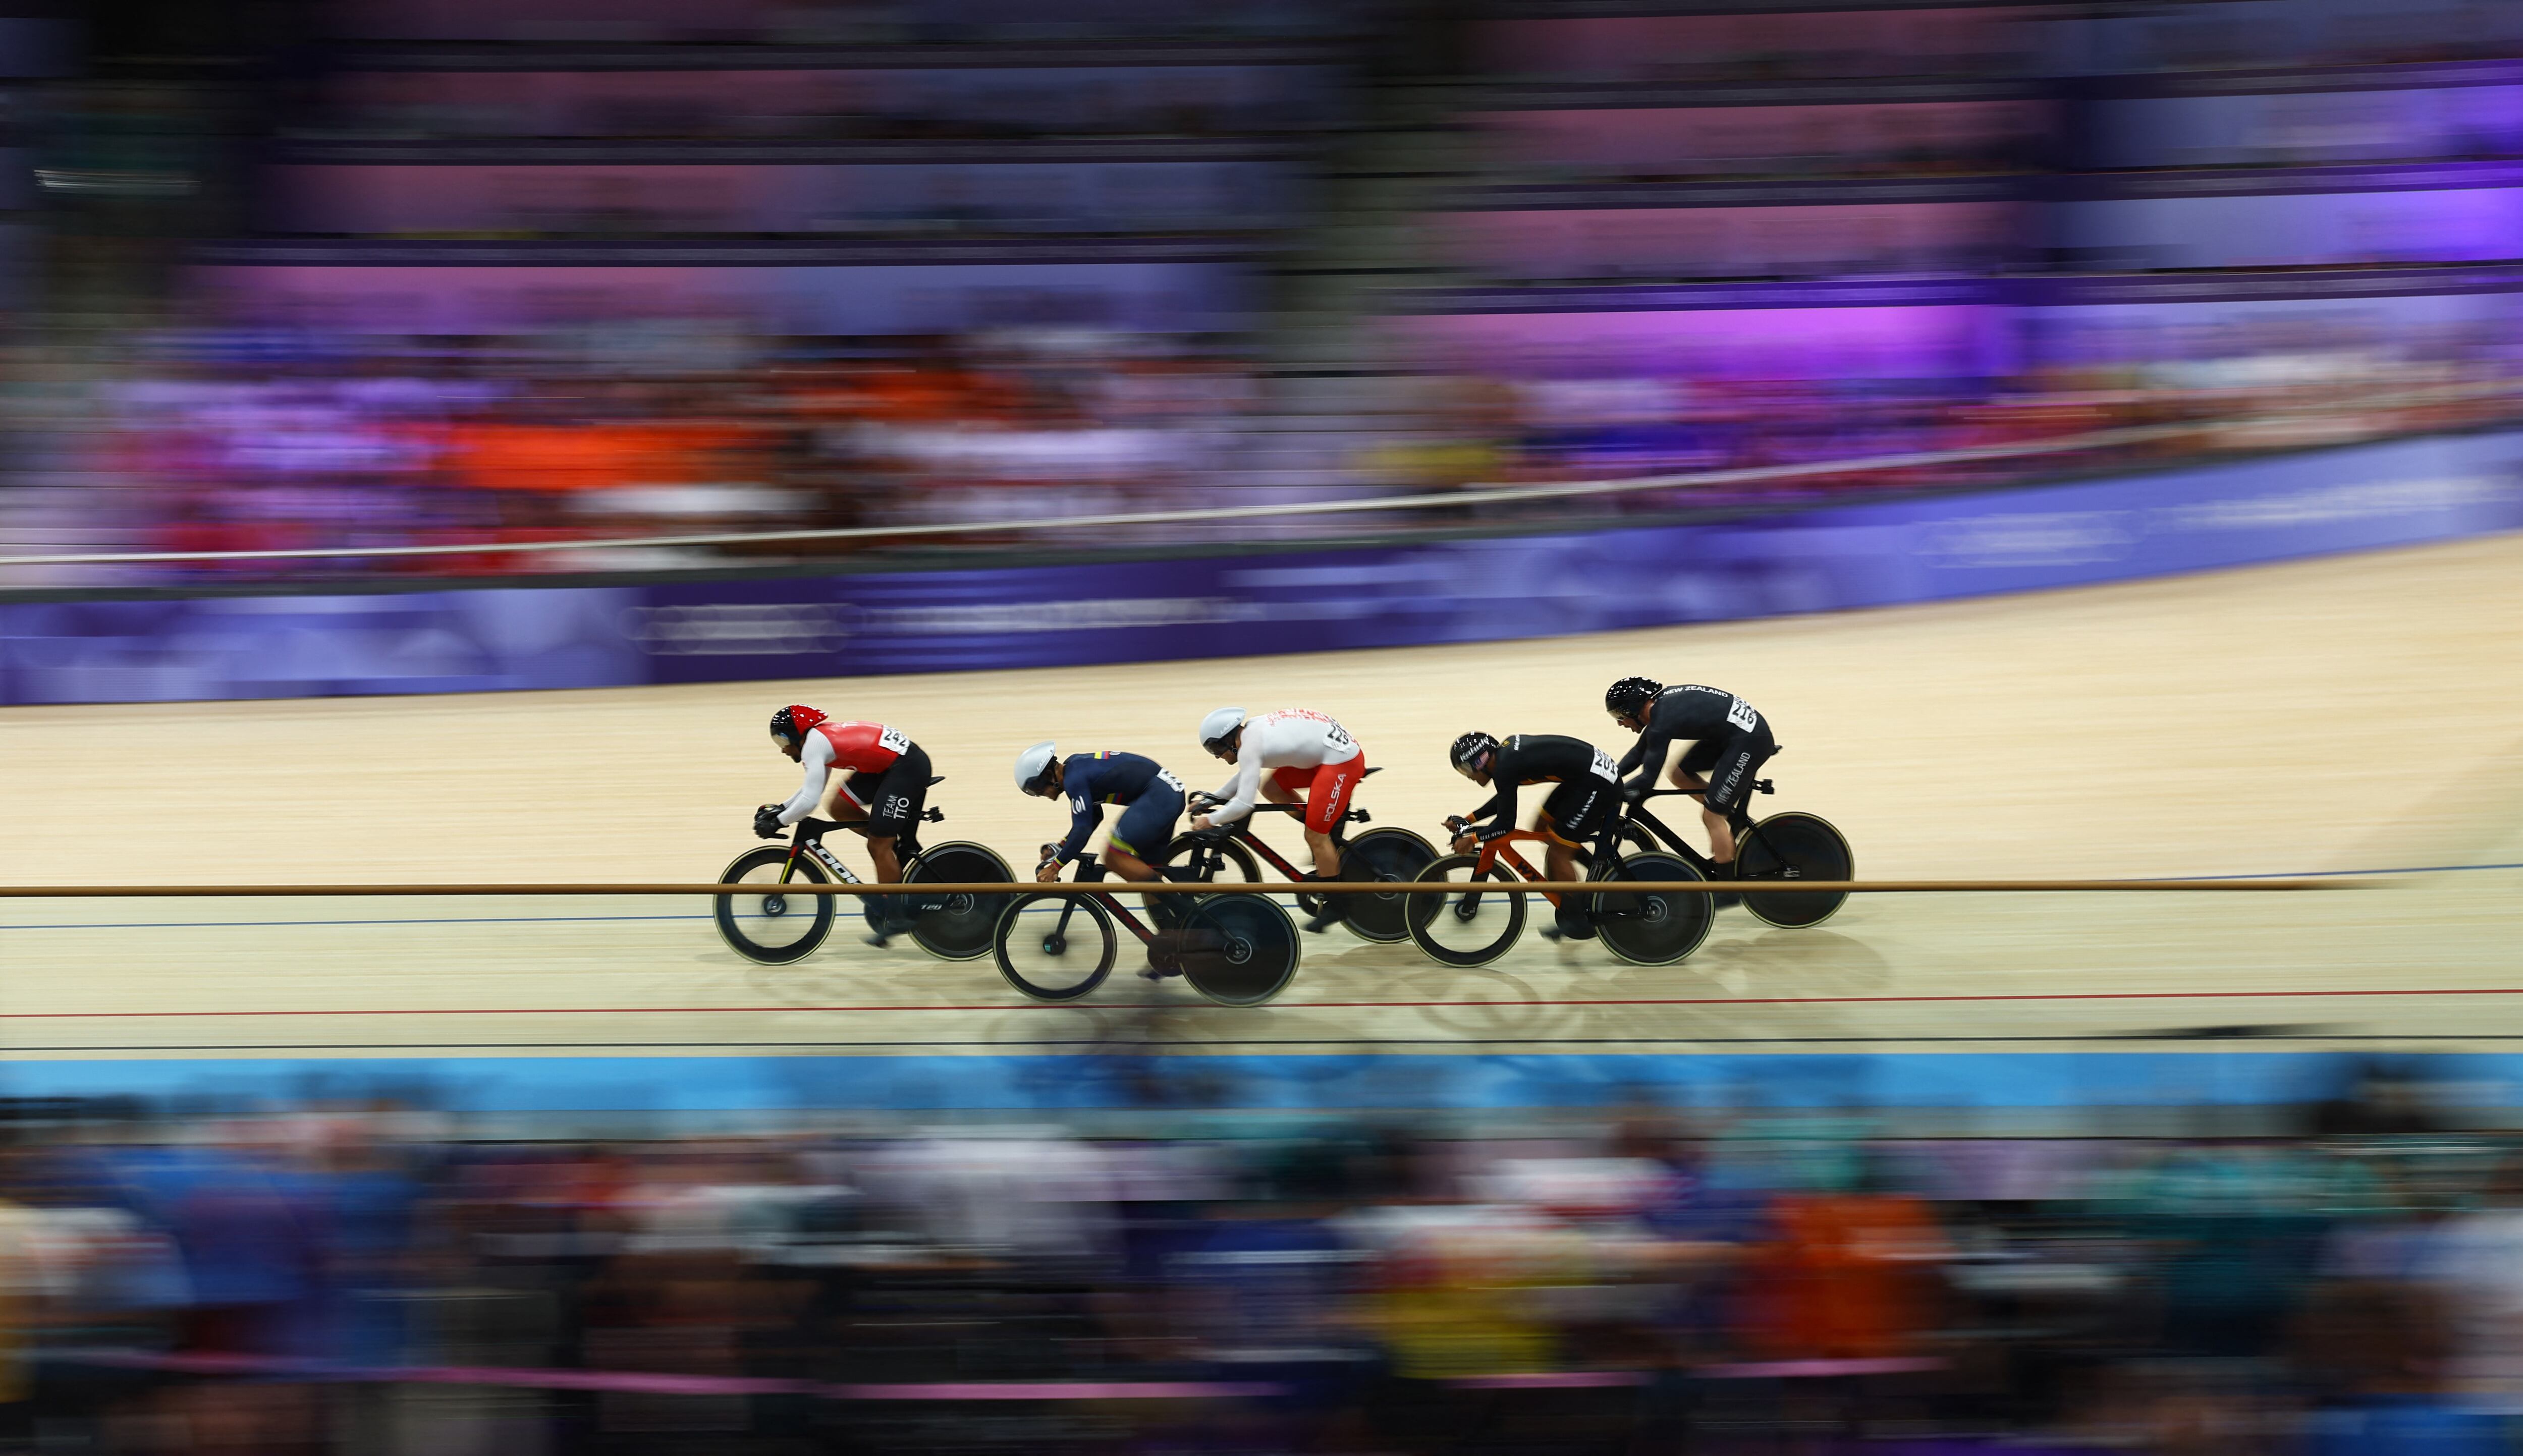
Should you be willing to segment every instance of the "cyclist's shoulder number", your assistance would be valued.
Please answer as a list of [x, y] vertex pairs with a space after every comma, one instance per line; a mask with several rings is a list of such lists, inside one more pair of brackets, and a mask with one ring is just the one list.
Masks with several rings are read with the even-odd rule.
[[1744, 731], [1750, 731], [1758, 726], [1758, 713], [1740, 696], [1730, 696], [1730, 704], [1725, 718], [1729, 726]]
[[1594, 775], [1609, 781], [1618, 781], [1618, 767], [1616, 762], [1607, 752], [1597, 747], [1593, 749], [1593, 761], [1590, 767]]
[[877, 741], [879, 747], [898, 755], [908, 751], [913, 745], [909, 736], [897, 728], [888, 726], [881, 728]]

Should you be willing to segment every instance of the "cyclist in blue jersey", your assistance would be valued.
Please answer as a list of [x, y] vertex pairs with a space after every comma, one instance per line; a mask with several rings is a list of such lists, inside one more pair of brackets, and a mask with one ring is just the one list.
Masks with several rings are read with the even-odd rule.
[[1147, 861], [1166, 846], [1185, 806], [1185, 789], [1175, 776], [1145, 756], [1121, 752], [1082, 753], [1061, 758], [1053, 741], [1044, 741], [1027, 748], [1016, 759], [1015, 777], [1021, 791], [1040, 798], [1068, 797], [1072, 818], [1070, 832], [1061, 843], [1044, 845], [1035, 878], [1047, 882], [1058, 879], [1063, 866], [1082, 854], [1104, 816], [1104, 805], [1119, 803], [1126, 807], [1107, 837], [1103, 863], [1123, 880], [1157, 880], [1157, 871]]

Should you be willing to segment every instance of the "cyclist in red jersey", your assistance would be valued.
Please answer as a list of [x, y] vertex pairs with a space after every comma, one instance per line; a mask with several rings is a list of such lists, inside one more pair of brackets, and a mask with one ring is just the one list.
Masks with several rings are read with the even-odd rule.
[[[867, 722], [835, 722], [817, 709], [793, 704], [774, 714], [769, 731], [784, 755], [805, 767], [802, 787], [786, 803], [760, 806], [753, 826], [760, 837], [772, 838], [810, 814], [844, 823], [862, 822], [879, 883], [900, 883], [903, 873], [896, 841], [910, 835], [922, 812], [930, 778], [930, 762], [925, 751], [898, 729]], [[848, 770], [848, 777], [832, 782], [833, 769]]]

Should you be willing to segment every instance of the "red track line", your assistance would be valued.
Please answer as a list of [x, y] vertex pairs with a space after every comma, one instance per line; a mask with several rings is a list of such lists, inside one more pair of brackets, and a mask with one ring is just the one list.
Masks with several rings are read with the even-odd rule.
[[[1289, 1002], [1282, 1009], [1350, 1009], [1357, 1010], [1699, 1006], [1738, 1007], [1971, 1003], [1979, 1004], [2203, 999], [2326, 999], [2391, 997], [2523, 996], [2523, 987], [2033, 993], [1889, 996], [1519, 1000], [1446, 1000], [1367, 1002]], [[152, 1010], [0, 1012], [0, 1020], [345, 1016], [706, 1014], [798, 1012], [834, 1013], [1085, 1010], [1161, 1010], [1192, 1009], [1191, 1003], [1070, 1003], [1057, 1006], [1021, 1002], [988, 1004], [531, 1008], [379, 1009], [156, 1011]]]

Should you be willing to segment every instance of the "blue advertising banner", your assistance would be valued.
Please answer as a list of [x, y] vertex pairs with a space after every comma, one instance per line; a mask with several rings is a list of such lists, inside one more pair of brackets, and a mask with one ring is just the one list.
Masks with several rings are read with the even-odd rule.
[[583, 687], [1036, 667], [1516, 638], [1867, 607], [2058, 587], [2523, 529], [2523, 430], [2394, 442], [2071, 485], [1846, 505], [1703, 524], [1295, 552], [913, 573], [663, 581], [627, 587], [464, 589], [397, 593], [0, 604], [0, 704], [146, 701]]

